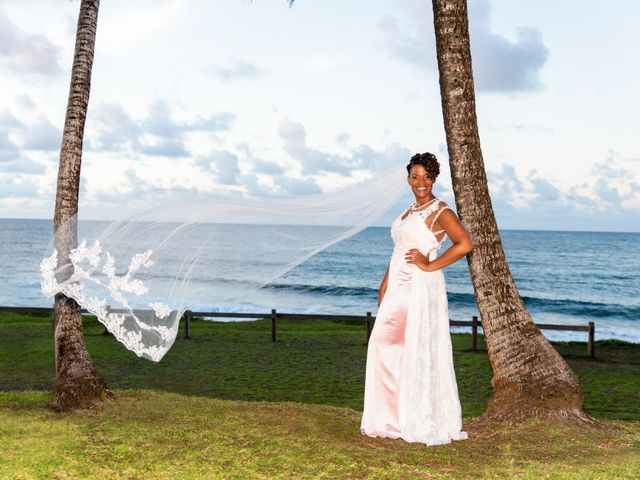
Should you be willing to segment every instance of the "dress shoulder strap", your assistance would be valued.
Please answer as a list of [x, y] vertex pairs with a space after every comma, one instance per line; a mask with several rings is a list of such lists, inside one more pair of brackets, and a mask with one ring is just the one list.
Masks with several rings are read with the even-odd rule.
[[429, 226], [430, 230], [434, 231], [433, 230], [433, 227], [438, 219], [440, 215], [443, 211], [448, 209], [451, 210], [449, 206], [445, 201], [438, 199], [437, 205], [437, 209], [436, 209], [431, 217], [431, 221]]

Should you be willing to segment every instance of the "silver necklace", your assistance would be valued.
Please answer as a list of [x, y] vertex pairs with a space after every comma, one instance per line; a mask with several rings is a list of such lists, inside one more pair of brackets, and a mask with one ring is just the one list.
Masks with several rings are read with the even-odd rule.
[[419, 213], [420, 217], [424, 218], [432, 213], [432, 205], [434, 205], [438, 197], [434, 197], [433, 199], [429, 201], [425, 204], [419, 205], [415, 202], [409, 206], [409, 211], [407, 215], [408, 216], [414, 213]]

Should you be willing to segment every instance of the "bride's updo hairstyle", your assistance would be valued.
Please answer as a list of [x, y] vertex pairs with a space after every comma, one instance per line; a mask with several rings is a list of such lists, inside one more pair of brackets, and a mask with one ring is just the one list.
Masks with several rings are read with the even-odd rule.
[[412, 156], [409, 163], [406, 168], [408, 173], [410, 175], [412, 167], [416, 165], [420, 165], [424, 167], [431, 179], [435, 181], [440, 172], [440, 166], [436, 156], [428, 152], [423, 153], [419, 153]]

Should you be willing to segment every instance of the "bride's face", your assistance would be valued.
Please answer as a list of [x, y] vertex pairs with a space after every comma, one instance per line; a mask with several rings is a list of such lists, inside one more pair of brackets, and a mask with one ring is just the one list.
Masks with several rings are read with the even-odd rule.
[[431, 200], [433, 198], [432, 189], [434, 181], [426, 170], [422, 165], [414, 165], [411, 169], [410, 173], [408, 177], [408, 182], [413, 192], [418, 204]]

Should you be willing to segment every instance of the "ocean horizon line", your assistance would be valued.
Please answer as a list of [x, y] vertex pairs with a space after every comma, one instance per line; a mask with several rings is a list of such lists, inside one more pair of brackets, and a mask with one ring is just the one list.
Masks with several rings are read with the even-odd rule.
[[[502, 229], [501, 235], [507, 257], [521, 295], [536, 323], [572, 324], [595, 321], [597, 325], [596, 338], [615, 338], [640, 343], [640, 260], [636, 253], [640, 238], [637, 232], [611, 232]], [[378, 287], [388, 263], [387, 255], [393, 247], [388, 226], [368, 228], [310, 258], [282, 276], [272, 278], [270, 258], [256, 258], [249, 273], [228, 270], [227, 255], [233, 255], [238, 242], [259, 238], [259, 231], [269, 231], [270, 225], [241, 226], [237, 225], [203, 226], [205, 234], [209, 229], [222, 231], [228, 240], [210, 248], [192, 277], [191, 287], [184, 301], [190, 308], [211, 307], [232, 311], [253, 310], [259, 306], [298, 313], [351, 313], [358, 314], [375, 309]], [[52, 236], [52, 220], [47, 218], [8, 219], [0, 219], [0, 256], [3, 260], [0, 277], [5, 287], [0, 295], [0, 304], [18, 306], [49, 306], [40, 289], [40, 261]], [[478, 313], [467, 263], [458, 262], [445, 269], [451, 318], [470, 318]], [[175, 275], [171, 261], [164, 270], [140, 277], [151, 287], [167, 285]], [[288, 226], [295, 231], [323, 231], [322, 227]], [[87, 231], [109, 223], [86, 221]], [[199, 238], [188, 237], [186, 247], [199, 245]], [[268, 288], [258, 289], [263, 280], [270, 280]]]
[[[539, 232], [562, 233], [580, 233], [625, 234], [640, 234], [640, 230], [635, 231], [621, 230], [587, 230], [565, 229], [557, 230], [537, 228], [502, 228], [498, 227], [499, 231], [520, 232]], [[45, 221], [52, 222], [53, 218], [37, 218], [15, 217], [0, 217], [0, 221]], [[101, 219], [87, 218], [82, 221], [97, 222], [117, 222], [126, 221], [126, 219], [115, 220], [111, 219]], [[290, 226], [313, 226], [344, 227], [344, 225], [315, 225], [293, 224]], [[389, 228], [389, 225], [372, 225], [365, 228]], [[244, 223], [228, 223], [230, 225], [251, 225]], [[275, 224], [261, 223], [258, 225], [273, 225]], [[226, 225], [227, 223], [216, 223]], [[169, 222], [172, 223], [180, 223], [178, 222]]]

